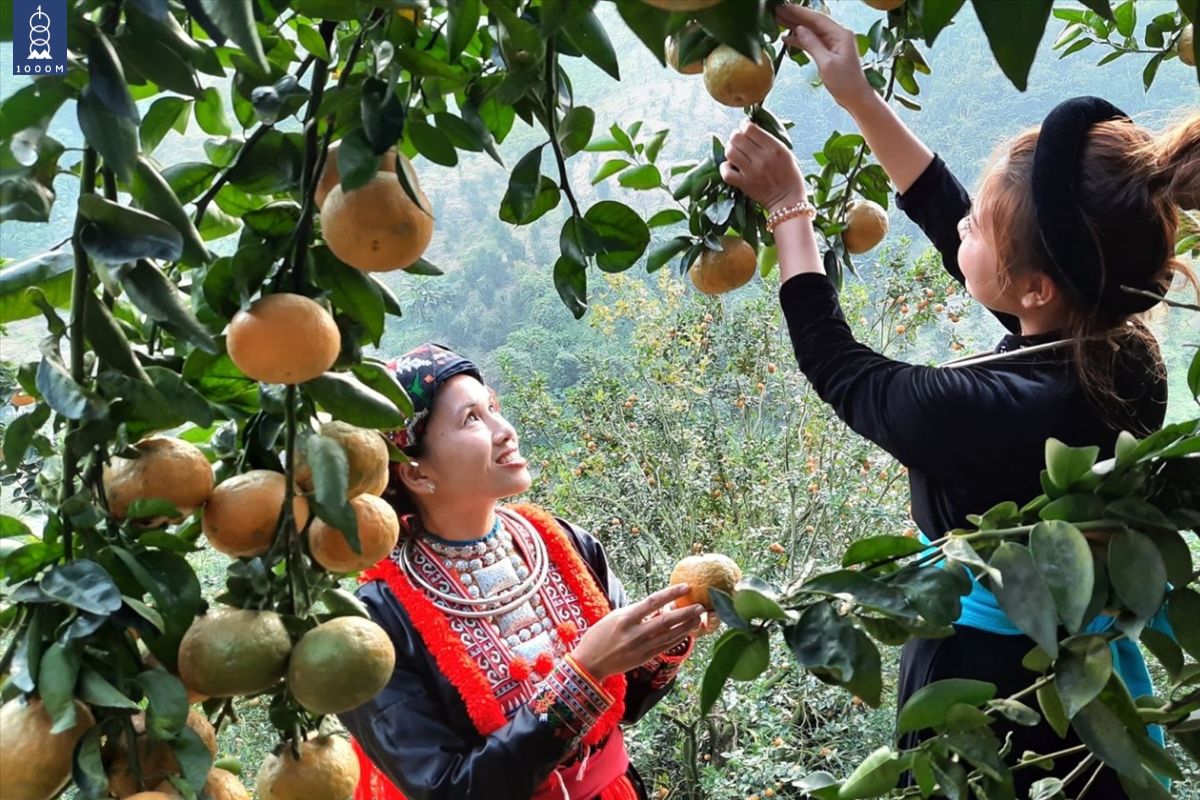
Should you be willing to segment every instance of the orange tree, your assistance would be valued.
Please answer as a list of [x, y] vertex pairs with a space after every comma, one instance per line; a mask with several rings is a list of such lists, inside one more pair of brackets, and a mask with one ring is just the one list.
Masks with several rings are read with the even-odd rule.
[[[32, 81], [0, 103], [0, 220], [46, 222], [60, 172], [79, 176], [79, 197], [69, 243], [0, 270], [0, 323], [42, 315], [46, 330], [39, 360], [15, 368], [21, 414], [4, 430], [4, 463], [45, 518], [38, 532], [14, 515], [0, 517], [3, 547], [5, 733], [37, 746], [5, 751], [5, 777], [30, 797], [51, 797], [69, 780], [87, 797], [136, 791], [163, 777], [189, 797], [214, 780], [207, 728], [186, 707], [201, 698], [218, 727], [235, 712], [234, 698], [263, 694], [283, 745], [259, 791], [269, 797], [296, 783], [297, 759], [309, 754], [336, 794], [346, 782], [345, 748], [318, 736], [328, 715], [386, 672], [369, 634], [348, 687], [304, 680], [322, 672], [317, 642], [338, 642], [361, 609], [309, 549], [307, 531], [318, 521], [340, 535], [346, 551], [363, 555], [360, 527], [369, 521], [374, 547], [391, 527], [368, 498], [378, 479], [350, 482], [361, 453], [319, 425], [322, 414], [368, 432], [400, 426], [410, 405], [383, 365], [363, 354], [399, 306], [375, 271], [438, 272], [420, 256], [434, 226], [411, 157], [453, 166], [462, 150], [494, 157], [518, 118], [546, 139], [517, 160], [496, 203], [502, 221], [530, 225], [566, 202], [552, 282], [575, 317], [586, 313], [588, 274], [627, 271], [646, 254], [653, 229], [687, 223], [687, 231], [655, 248], [652, 268], [681, 253], [684, 267], [734, 233], [754, 246], [771, 244], [753, 207], [712, 179], [720, 147], [671, 190], [685, 207], [646, 220], [617, 200], [579, 207], [565, 162], [581, 149], [614, 150], [647, 162], [617, 177], [629, 189], [660, 187], [656, 144], [615, 126], [599, 137], [594, 111], [574, 102], [569, 66], [581, 57], [619, 78], [619, 61], [594, 3], [587, 0], [69, 0], [67, 69]], [[786, 62], [767, 0], [616, 0], [619, 19], [664, 63], [668, 35], [684, 68], [703, 54], [721, 64], [758, 63], [753, 96], [714, 78], [708, 88], [782, 135], [785, 127], [762, 108], [764, 47], [775, 72]], [[860, 39], [868, 77], [889, 99], [913, 107], [926, 64], [920, 52], [965, 6], [964, 0], [913, 0], [892, 6]], [[824, 149], [813, 183], [831, 273], [853, 265], [842, 236], [854, 196], [886, 205], [888, 186], [859, 138], [837, 134]], [[1196, 0], [1150, 22], [1139, 47], [1132, 1], [1087, 0], [1084, 15], [1067, 8], [1066, 50], [1101, 42], [1121, 53], [1150, 51], [1146, 81], [1166, 59], [1196, 60], [1178, 51], [1198, 13]], [[848, 615], [812, 595], [848, 594], [842, 572], [799, 594], [845, 646], [835, 656], [852, 665], [872, 657], [863, 636], [921, 632], [946, 617], [948, 603], [923, 622], [904, 612]], [[1022, 89], [1053, 0], [1031, 0], [1029, 15], [980, 0], [973, 2], [1003, 72]], [[762, 635], [745, 617], [778, 615], [766, 591], [749, 589], [714, 664], [717, 678], [734, 653], [762, 653]], [[1113, 476], [1138, 475], [1165, 461], [1184, 463], [1190, 435], [1173, 429], [1147, 444], [1129, 445]], [[193, 120], [209, 136], [204, 159], [165, 167], [152, 155], [164, 138]], [[207, 541], [231, 555], [224, 592], [205, 599], [188, 558]], [[1068, 453], [1047, 491], [1104, 490], [1108, 482], [1079, 467], [1087, 455]], [[85, 141], [77, 162], [46, 130], [59, 113], [74, 114]], [[871, 696], [872, 670], [837, 673], [794, 648], [803, 666]], [[874, 776], [921, 763], [888, 752], [862, 767]], [[1022, 533], [1036, 507], [983, 516]], [[981, 524], [980, 539], [947, 539], [948, 557], [971, 564], [961, 543], [998, 539]], [[876, 542], [866, 558], [885, 570], [899, 554]], [[13, 38], [13, 5], [0, 3], [0, 38]], [[1119, 534], [1114, 540], [1148, 558], [1144, 540]], [[1151, 601], [1121, 597], [1141, 619]], [[1166, 515], [1192, 500], [1178, 490]], [[357, 240], [346, 214], [370, 230]], [[1174, 720], [1181, 705], [1151, 710]], [[1116, 765], [1139, 777], [1127, 758]]]

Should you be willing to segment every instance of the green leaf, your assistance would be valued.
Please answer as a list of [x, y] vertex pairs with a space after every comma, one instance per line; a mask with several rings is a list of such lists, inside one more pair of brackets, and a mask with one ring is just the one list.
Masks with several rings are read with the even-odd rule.
[[941, 549], [947, 558], [976, 568], [994, 581], [999, 579], [999, 572], [994, 568], [981, 556], [977, 553], [968, 541], [958, 536], [952, 536]]
[[1071, 637], [1064, 643], [1059, 657], [1055, 663], [1054, 685], [1067, 719], [1073, 719], [1078, 712], [1100, 695], [1113, 672], [1112, 651], [1103, 636]]
[[57, 356], [44, 353], [37, 370], [36, 383], [38, 391], [46, 402], [53, 410], [67, 419], [80, 420], [92, 420], [102, 418], [107, 412], [107, 404], [73, 380]]
[[1035, 692], [1043, 715], [1047, 722], [1061, 738], [1065, 737], [1070, 727], [1070, 721], [1063, 707], [1062, 702], [1053, 683], [1044, 684]]
[[475, 152], [483, 152], [487, 146], [490, 138], [484, 131], [466, 120], [449, 112], [438, 112], [433, 115], [438, 130], [446, 136], [455, 148]]
[[150, 262], [143, 259], [120, 273], [120, 279], [131, 302], [153, 320], [161, 324], [173, 333], [209, 353], [218, 353], [220, 349], [212, 337], [187, 306], [175, 285], [168, 279]]
[[957, 704], [979, 706], [992, 700], [996, 694], [996, 686], [991, 683], [976, 680], [955, 678], [939, 680], [922, 687], [909, 698], [899, 712], [897, 730], [901, 733], [937, 727], [943, 724], [950, 709]]
[[874, 579], [860, 572], [848, 570], [841, 570], [818, 575], [802, 584], [801, 591], [841, 598], [849, 597], [856, 605], [873, 610], [903, 622], [918, 623], [918, 613], [901, 589]]
[[647, 272], [653, 272], [658, 270], [672, 259], [692, 246], [694, 240], [688, 236], [678, 236], [658, 245], [650, 251], [647, 260]]
[[355, 513], [347, 498], [349, 475], [349, 466], [346, 454], [335, 440], [315, 433], [306, 439], [306, 454], [312, 469], [316, 508], [319, 517], [342, 533], [353, 551], [362, 554]]
[[155, 738], [169, 740], [173, 740], [185, 725], [188, 713], [187, 690], [179, 679], [161, 667], [143, 672], [136, 676], [136, 681], [144, 690], [148, 701], [146, 730]]
[[602, 23], [593, 11], [589, 10], [584, 14], [567, 23], [563, 28], [563, 33], [569, 42], [573, 45], [591, 61], [614, 79], [620, 81], [619, 68], [615, 51]]
[[430, 161], [443, 166], [454, 167], [458, 162], [458, 156], [454, 146], [443, 132], [419, 118], [413, 117], [408, 120], [406, 127], [406, 132], [419, 153]]
[[1015, 5], [1007, 4], [1001, 7], [993, 3], [972, 0], [973, 6], [998, 64], [1004, 73], [1018, 90], [1025, 91], [1027, 87], [1027, 79], [1053, 5], [1053, 0], [1027, 0]]
[[[891, 580], [893, 584], [901, 588], [905, 597], [930, 625], [949, 625], [957, 621], [962, 612], [961, 596], [970, 590], [971, 583], [962, 566], [948, 566], [944, 568], [930, 566], [898, 572]], [[966, 580], [960, 582], [960, 576]]]
[[177, 260], [183, 252], [183, 238], [175, 227], [157, 216], [109, 201], [94, 194], [81, 196], [78, 202], [79, 215], [85, 220], [80, 238], [84, 248], [92, 257], [104, 262], [118, 264], [142, 258], [154, 258], [171, 261]]
[[955, 15], [959, 12], [966, 0], [924, 0], [921, 16], [921, 26], [926, 43], [932, 46], [939, 33], [950, 24]]
[[1076, 481], [1089, 474], [1099, 454], [1099, 448], [1094, 446], [1088, 447], [1070, 447], [1055, 438], [1049, 438], [1046, 443], [1045, 454], [1048, 476], [1054, 486], [1063, 491], [1069, 490]]
[[669, 31], [670, 17], [667, 12], [651, 6], [640, 0], [617, 0], [616, 4], [618, 12], [626, 24], [658, 60], [661, 65], [666, 66], [664, 43]]
[[84, 136], [122, 180], [128, 181], [131, 177], [138, 153], [138, 130], [139, 114], [127, 87], [118, 56], [105, 36], [97, 30], [89, 48], [89, 83], [84, 89], [78, 103], [78, 121]]
[[649, 229], [639, 215], [627, 206], [616, 201], [599, 201], [585, 212], [584, 219], [596, 230], [603, 247], [596, 255], [597, 265], [606, 272], [621, 272], [629, 268], [641, 257], [650, 240]]
[[840, 787], [836, 796], [840, 800], [858, 800], [862, 798], [873, 798], [887, 793], [896, 786], [905, 769], [904, 762], [900, 755], [887, 746], [882, 746], [874, 751], [863, 760]]
[[665, 209], [654, 214], [647, 222], [647, 227], [652, 229], [659, 227], [663, 227], [679, 223], [687, 219], [686, 213], [679, 209]]
[[501, 203], [511, 208], [513, 217], [518, 220], [525, 220], [532, 212], [535, 199], [538, 193], [543, 146], [542, 144], [527, 153], [515, 166], [511, 174], [507, 190]]
[[[591, 179], [592, 186], [630, 166], [632, 163], [624, 159], [610, 159], [601, 165]], [[682, 218], [686, 219], [686, 214]], [[684, 213], [680, 211], [681, 216]]]
[[1200, 594], [1190, 588], [1176, 587], [1171, 593], [1168, 603], [1168, 618], [1178, 643], [1194, 658], [1200, 660]]
[[58, 642], [53, 642], [42, 655], [38, 670], [37, 688], [46, 710], [54, 721], [49, 733], [56, 734], [69, 730], [76, 724], [76, 713], [74, 695], [81, 659], [74, 647]]
[[251, 152], [247, 153], [229, 169], [228, 178], [233, 185], [251, 194], [262, 194], [289, 191], [297, 188], [300, 176], [302, 156], [302, 140], [298, 134], [285, 134], [272, 129], [260, 138]]
[[247, 212], [242, 218], [247, 228], [265, 239], [284, 237], [290, 235], [298, 225], [301, 211], [299, 204], [292, 200], [279, 200], [268, 204], [262, 208]]
[[456, 62], [475, 36], [481, 15], [480, 0], [460, 0], [449, 5], [449, 18], [447, 32], [448, 54], [450, 62]]
[[127, 709], [135, 711], [139, 709], [138, 704], [131, 700], [118, 690], [101, 675], [91, 669], [85, 667], [80, 671], [79, 680], [79, 697], [89, 705], [102, 707]]
[[1147, 627], [1141, 632], [1140, 641], [1158, 660], [1167, 674], [1169, 680], [1173, 682], [1177, 680], [1184, 666], [1184, 656], [1182, 650], [1172, 637], [1155, 629]]
[[1032, 727], [1040, 723], [1041, 717], [1034, 709], [1019, 701], [1006, 698], [992, 700], [988, 702], [988, 707], [995, 710], [1008, 720], [1021, 726]]
[[741, 651], [729, 674], [730, 678], [737, 681], [753, 681], [769, 667], [770, 641], [769, 632], [765, 630], [758, 630], [751, 635], [750, 640]]
[[79, 743], [72, 766], [72, 779], [82, 797], [104, 797], [108, 792], [109, 781], [101, 751], [101, 740], [104, 728], [100, 725], [95, 725], [86, 732]]
[[855, 541], [847, 550], [842, 559], [841, 566], [846, 567], [878, 561], [883, 559], [907, 556], [927, 549], [928, 545], [913, 537], [889, 535], [879, 535]]
[[47, 403], [39, 403], [31, 412], [19, 415], [9, 423], [4, 432], [3, 449], [5, 468], [13, 472], [22, 462], [38, 430], [49, 420], [51, 409]]
[[1145, 774], [1142, 770], [1137, 748], [1129, 734], [1115, 713], [1098, 698], [1084, 707], [1072, 720], [1072, 725], [1081, 740], [1094, 755], [1137, 785], [1144, 786], [1146, 782]]
[[1108, 505], [1104, 516], [1120, 519], [1127, 522], [1133, 526], [1144, 529], [1148, 528], [1174, 532], [1177, 526], [1159, 509], [1148, 501], [1135, 497], [1126, 497], [1113, 502]]
[[697, 11], [694, 15], [708, 33], [720, 42], [729, 45], [755, 62], [759, 61], [761, 50], [761, 37], [759, 27], [764, 11], [764, 0], [741, 0], [736, 3], [721, 3], [711, 8]]
[[785, 621], [791, 619], [780, 604], [778, 593], [773, 587], [757, 578], [751, 577], [739, 582], [733, 595], [733, 607], [739, 617], [750, 620], [763, 619]]
[[578, 106], [570, 109], [563, 117], [556, 131], [559, 142], [562, 148], [564, 157], [567, 158], [581, 151], [586, 147], [592, 136], [595, 120], [595, 112], [587, 106]]
[[153, 165], [143, 156], [138, 156], [130, 191], [136, 202], [144, 209], [174, 226], [181, 236], [183, 244], [182, 260], [189, 265], [200, 266], [212, 259], [192, 221], [168, 183]]
[[1095, 580], [1091, 552], [1086, 539], [1076, 527], [1066, 522], [1039, 522], [1030, 534], [1030, 552], [1053, 598], [1059, 619], [1072, 634], [1079, 631], [1091, 599]]
[[379, 429], [391, 429], [403, 426], [405, 422], [404, 416], [388, 398], [363, 384], [357, 378], [345, 373], [330, 372], [304, 384], [303, 388], [319, 405], [338, 419], [360, 427]]
[[553, 277], [555, 288], [564, 304], [571, 312], [575, 319], [580, 319], [587, 310], [587, 267], [580, 261], [566, 256], [562, 256], [556, 261], [553, 272]]
[[47, 573], [39, 583], [40, 590], [47, 596], [67, 605], [92, 613], [104, 615], [110, 614], [120, 609], [123, 601], [116, 585], [106, 571], [93, 561], [81, 560], [56, 567]]
[[162, 173], [163, 178], [174, 193], [180, 203], [188, 203], [197, 199], [209, 188], [220, 169], [217, 165], [204, 162], [184, 162], [167, 167]]
[[204, 132], [216, 136], [229, 136], [232, 131], [226, 114], [222, 96], [216, 87], [210, 87], [205, 89], [195, 103], [194, 112], [197, 123]]
[[1109, 543], [1108, 568], [1112, 587], [1125, 606], [1143, 619], [1151, 618], [1162, 604], [1167, 589], [1167, 572], [1158, 549], [1150, 538], [1138, 531], [1124, 530], [1114, 535]]
[[858, 642], [854, 636], [854, 627], [844, 618], [839, 616], [829, 602], [817, 602], [804, 610], [796, 624], [784, 626], [784, 638], [792, 651], [798, 666], [827, 675], [837, 682], [843, 682], [853, 677], [855, 651]]
[[1137, 19], [1136, 11], [1133, 0], [1125, 0], [1113, 10], [1113, 19], [1116, 25], [1117, 31], [1124, 37], [1130, 37], [1134, 35]]
[[262, 74], [267, 75], [270, 70], [258, 34], [254, 16], [252, 0], [199, 0], [200, 6], [220, 31], [235, 42]]
[[213, 424], [214, 418], [213, 409], [201, 393], [185, 382], [180, 374], [166, 367], [150, 366], [145, 370], [158, 392], [172, 411], [176, 412], [184, 419], [202, 427], [207, 427]]
[[130, 32], [115, 37], [112, 43], [120, 57], [123, 67], [134, 76], [140, 76], [154, 83], [161, 89], [198, 98], [202, 90], [194, 67], [182, 58], [167, 45], [154, 39], [139, 36], [135, 33]]
[[213, 758], [205, 742], [195, 730], [185, 726], [179, 732], [178, 737], [172, 744], [178, 762], [185, 779], [192, 789], [198, 792], [204, 786], [212, 766]]
[[[57, 77], [45, 77], [37, 79], [14, 92], [0, 103], [0, 130], [5, 131], [5, 138], [19, 131], [32, 127], [47, 129], [50, 121], [64, 102], [71, 96], [71, 89], [64, 79]], [[0, 4], [1, 8], [10, 4]]]
[[1062, 496], [1048, 502], [1038, 511], [1038, 515], [1042, 520], [1051, 521], [1082, 522], [1095, 520], [1103, 516], [1105, 507], [1104, 499], [1089, 492], [1074, 492]]
[[317, 29], [301, 24], [296, 27], [296, 33], [299, 43], [312, 55], [323, 61], [330, 61], [331, 57], [327, 46]]
[[743, 653], [750, 643], [750, 637], [742, 631], [730, 630], [721, 635], [714, 647], [712, 657], [703, 677], [701, 687], [701, 715], [706, 716], [715, 704], [720, 695], [725, 683], [740, 660]]
[[1014, 624], [1053, 657], [1058, 655], [1057, 615], [1053, 596], [1042, 577], [1028, 548], [1015, 542], [1007, 541], [998, 547], [989, 562], [990, 566], [1000, 572], [1001, 582], [992, 581], [992, 589], [1000, 606]]
[[46, 300], [56, 307], [63, 308], [69, 306], [74, 263], [73, 253], [68, 249], [40, 254], [19, 262], [0, 267], [0, 325], [36, 316], [40, 313], [37, 304], [33, 302], [26, 290], [36, 286], [44, 293]]
[[551, 210], [558, 206], [561, 199], [561, 194], [559, 188], [555, 182], [546, 176], [539, 176], [539, 188], [532, 207], [525, 218], [517, 218], [512, 208], [502, 202], [498, 217], [503, 221], [515, 225], [524, 225], [529, 224], [539, 219]]
[[1197, 349], [1196, 353], [1194, 353], [1187, 374], [1187, 384], [1194, 399], [1200, 402], [1200, 349]]
[[363, 384], [388, 398], [400, 411], [406, 418], [411, 416], [413, 412], [412, 402], [407, 393], [396, 378], [394, 373], [381, 364], [368, 361], [363, 361], [350, 367], [353, 373]]
[[312, 248], [310, 253], [314, 266], [314, 279], [318, 286], [329, 291], [334, 306], [362, 324], [372, 342], [378, 345], [384, 332], [384, 301], [377, 285], [368, 274], [344, 264], [325, 247]]
[[624, 187], [641, 190], [658, 189], [662, 184], [662, 177], [657, 167], [652, 164], [645, 164], [622, 172], [618, 179], [619, 184]]

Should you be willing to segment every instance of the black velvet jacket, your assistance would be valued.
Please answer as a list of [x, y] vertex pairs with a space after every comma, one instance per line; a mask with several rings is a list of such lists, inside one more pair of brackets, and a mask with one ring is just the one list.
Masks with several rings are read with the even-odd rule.
[[[913, 516], [922, 531], [933, 538], [966, 524], [966, 514], [983, 512], [1005, 499], [1022, 503], [1040, 494], [1045, 441], [1052, 436], [1072, 446], [1100, 445], [1102, 458], [1111, 457], [1118, 433], [1124, 428], [1140, 436], [1162, 425], [1166, 408], [1166, 381], [1157, 347], [1148, 349], [1136, 336], [1124, 336], [1113, 367], [1117, 393], [1126, 401], [1106, 416], [1094, 406], [1077, 379], [1069, 348], [1009, 356], [986, 364], [949, 369], [914, 365], [890, 359], [857, 342], [844, 319], [834, 287], [824, 274], [800, 274], [789, 279], [779, 293], [798, 364], [817, 392], [853, 430], [882, 447], [909, 468]], [[971, 208], [969, 195], [937, 156], [897, 203], [934, 243], [950, 276], [963, 283], [957, 256], [959, 241], [957, 223]], [[1058, 338], [1057, 334], [1029, 337], [1006, 335], [995, 350], [1010, 351]], [[1014, 317], [996, 314], [1010, 331], [1017, 328]]]
[[[528, 800], [559, 763], [568, 762], [576, 755], [577, 746], [556, 735], [553, 727], [526, 705], [520, 708], [504, 727], [485, 737], [477, 731], [457, 690], [444, 675], [404, 609], [384, 582], [376, 580], [362, 585], [357, 592], [373, 619], [387, 631], [396, 648], [396, 667], [390, 683], [371, 702], [338, 716], [366, 753], [411, 800]], [[675, 663], [640, 668], [627, 674], [624, 722], [636, 722], [671, 689]], [[587, 532], [558, 520], [614, 609], [629, 603], [619, 578], [612, 572], [601, 544]], [[640, 786], [635, 773], [630, 777]]]

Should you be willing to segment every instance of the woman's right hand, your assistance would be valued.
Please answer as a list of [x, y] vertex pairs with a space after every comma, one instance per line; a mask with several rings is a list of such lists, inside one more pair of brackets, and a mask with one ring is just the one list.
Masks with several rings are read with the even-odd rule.
[[784, 43], [803, 49], [816, 64], [823, 83], [838, 104], [852, 113], [859, 105], [874, 99], [875, 92], [866, 79], [860, 60], [856, 38], [853, 31], [841, 25], [825, 14], [794, 4], [778, 6], [775, 15], [778, 22], [790, 30], [783, 37]]
[[628, 672], [678, 644], [697, 632], [702, 622], [703, 605], [688, 605], [682, 608], [665, 608], [688, 593], [687, 585], [677, 584], [654, 593], [640, 601], [612, 611], [585, 631], [571, 653], [576, 662], [596, 679], [602, 680], [612, 675]]

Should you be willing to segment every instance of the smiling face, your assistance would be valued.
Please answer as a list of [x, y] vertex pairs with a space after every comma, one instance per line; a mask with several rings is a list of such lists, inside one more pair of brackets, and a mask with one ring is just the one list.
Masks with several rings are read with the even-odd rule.
[[426, 503], [460, 503], [476, 501], [494, 501], [520, 494], [530, 489], [531, 478], [527, 465], [518, 448], [518, 438], [513, 426], [502, 416], [495, 393], [470, 375], [462, 374], [453, 377], [439, 387], [435, 404], [422, 437], [422, 454], [418, 463], [423, 479], [436, 485], [436, 491], [425, 498]]
[[973, 298], [988, 308], [1000, 312], [1014, 313], [1012, 298], [1007, 296], [1013, 284], [1003, 275], [995, 250], [984, 231], [975, 207], [971, 212], [960, 220], [958, 226], [960, 241], [958, 252], [958, 262], [964, 277], [965, 288]]

